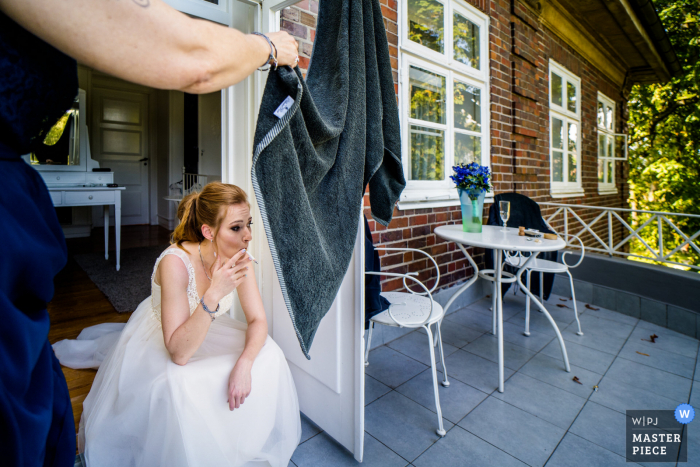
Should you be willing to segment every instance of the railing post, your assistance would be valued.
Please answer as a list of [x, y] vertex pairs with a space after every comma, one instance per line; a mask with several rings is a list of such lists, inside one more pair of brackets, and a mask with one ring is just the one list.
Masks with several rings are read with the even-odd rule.
[[609, 256], [613, 257], [613, 237], [612, 212], [608, 210], [608, 252]]
[[657, 214], [658, 237], [659, 259], [662, 259], [664, 255], [663, 248], [663, 227], [662, 216]]
[[569, 235], [568, 228], [568, 209], [570, 208], [564, 208], [563, 214], [564, 216], [564, 229], [566, 241], [568, 244], [568, 233]]

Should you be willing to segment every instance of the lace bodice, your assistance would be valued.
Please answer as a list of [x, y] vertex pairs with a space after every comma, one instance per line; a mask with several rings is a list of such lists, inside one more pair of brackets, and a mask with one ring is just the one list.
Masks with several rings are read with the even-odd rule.
[[[178, 248], [167, 248], [158, 258], [154, 266], [151, 280], [152, 292], [151, 296], [154, 318], [161, 322], [161, 286], [155, 282], [156, 272], [161, 261], [165, 256], [170, 254], [175, 255], [182, 259], [188, 271], [188, 280], [187, 292], [190, 314], [192, 314], [199, 303], [199, 299], [195, 278], [195, 271], [186, 253]], [[214, 316], [216, 317], [228, 312], [233, 303], [234, 293], [232, 292], [221, 300], [219, 304], [219, 310]]]

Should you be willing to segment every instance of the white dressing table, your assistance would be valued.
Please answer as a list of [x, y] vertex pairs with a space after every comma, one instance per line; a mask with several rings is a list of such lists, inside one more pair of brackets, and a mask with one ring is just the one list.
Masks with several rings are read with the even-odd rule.
[[[121, 193], [126, 187], [108, 187], [107, 184], [114, 184], [114, 172], [92, 172], [93, 169], [99, 168], [99, 163], [91, 158], [87, 126], [85, 122], [85, 110], [86, 92], [80, 88], [78, 97], [72, 109], [68, 112], [70, 125], [64, 122], [65, 128], [61, 130], [61, 136], [57, 143], [43, 143], [48, 146], [47, 152], [23, 156], [25, 161], [37, 170], [47, 185], [54, 206], [59, 207], [92, 206], [103, 206], [104, 223], [105, 259], [108, 259], [109, 219], [109, 206], [113, 205], [115, 209], [116, 259], [116, 271], [120, 270]], [[55, 144], [60, 150], [51, 149], [51, 144]], [[51, 154], [52, 161], [46, 158], [46, 154]]]

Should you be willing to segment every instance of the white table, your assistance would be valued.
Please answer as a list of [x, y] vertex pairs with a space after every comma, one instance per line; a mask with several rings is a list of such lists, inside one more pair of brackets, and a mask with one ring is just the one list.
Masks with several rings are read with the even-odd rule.
[[[535, 259], [540, 252], [555, 251], [563, 249], [566, 244], [561, 238], [554, 240], [541, 239], [541, 243], [537, 243], [533, 240], [527, 241], [529, 237], [519, 236], [517, 228], [507, 228], [507, 232], [502, 232], [503, 227], [495, 226], [483, 226], [482, 233], [464, 233], [461, 225], [448, 225], [435, 228], [435, 234], [446, 240], [455, 242], [474, 269], [475, 273], [470, 280], [454, 293], [444, 308], [446, 315], [449, 308], [459, 295], [471, 286], [479, 276], [495, 281], [494, 298], [496, 313], [498, 349], [498, 362], [499, 370], [498, 389], [500, 393], [504, 392], [504, 361], [503, 338], [503, 308], [501, 289], [501, 283], [517, 281], [522, 289], [545, 315], [554, 329], [560, 345], [567, 373], [571, 371], [563, 338], [555, 322], [547, 310], [537, 298], [523, 283], [521, 277], [528, 264]], [[508, 280], [503, 278], [503, 250], [509, 251], [532, 252], [530, 256], [519, 268], [515, 278]], [[463, 245], [478, 247], [495, 250], [496, 254], [494, 271], [487, 270], [480, 272], [476, 264]], [[487, 274], [494, 274], [491, 278]]]
[[90, 206], [103, 205], [104, 225], [105, 259], [108, 260], [109, 218], [109, 206], [114, 204], [115, 208], [116, 257], [116, 270], [119, 271], [120, 267], [120, 240], [121, 218], [121, 193], [126, 187], [87, 186], [81, 185], [47, 185], [54, 207]]

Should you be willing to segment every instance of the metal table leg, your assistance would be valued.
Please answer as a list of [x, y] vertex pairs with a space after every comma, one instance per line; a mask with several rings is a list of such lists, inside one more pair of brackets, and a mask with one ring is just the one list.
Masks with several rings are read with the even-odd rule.
[[494, 274], [496, 287], [494, 292], [497, 294], [496, 302], [497, 318], [497, 330], [498, 352], [498, 391], [503, 394], [504, 390], [504, 354], [503, 331], [503, 305], [501, 289], [502, 263], [502, 250], [496, 249], [496, 261]]
[[[558, 327], [546, 308], [543, 305], [529, 289], [523, 284], [521, 276], [523, 272], [527, 269], [527, 265], [537, 257], [539, 253], [537, 252], [532, 252], [525, 263], [518, 270], [516, 277], [522, 291], [527, 294], [530, 299], [536, 304], [547, 318], [554, 329], [560, 345], [565, 366], [567, 372], [571, 372], [568, 356], [563, 338]], [[500, 255], [499, 257], [499, 264], [500, 262]], [[499, 358], [500, 360], [500, 353]]]

